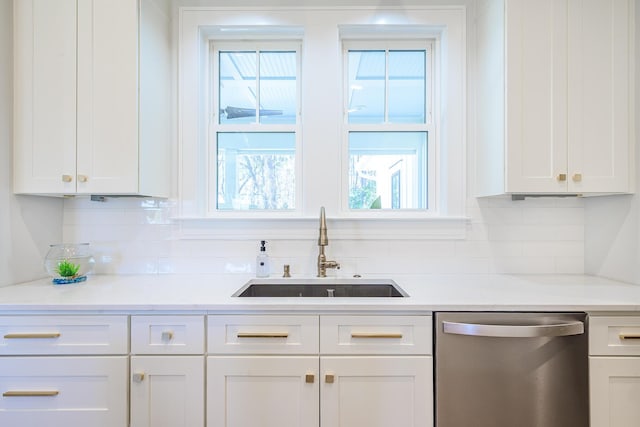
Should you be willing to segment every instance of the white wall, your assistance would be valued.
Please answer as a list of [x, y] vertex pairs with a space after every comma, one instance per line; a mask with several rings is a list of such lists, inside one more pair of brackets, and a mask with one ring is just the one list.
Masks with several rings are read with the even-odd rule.
[[[567, 274], [584, 272], [584, 202], [580, 199], [529, 199], [515, 203], [507, 198], [478, 199], [468, 196], [466, 210], [469, 217], [466, 238], [458, 240], [379, 239], [375, 240], [341, 240], [334, 237], [330, 219], [328, 257], [339, 261], [343, 267], [339, 274], [385, 275], [416, 274], [477, 274], [496, 273]], [[64, 217], [64, 240], [91, 242], [96, 259], [96, 273], [139, 273], [160, 274], [183, 273], [245, 273], [255, 271], [255, 257], [261, 235], [250, 240], [222, 240], [197, 236], [187, 239], [182, 237], [180, 224], [171, 220], [175, 200], [108, 199], [105, 203], [91, 202], [86, 199], [65, 200]], [[314, 275], [317, 252], [317, 223], [312, 220], [309, 224], [310, 233], [298, 239], [270, 239], [268, 246], [275, 273], [280, 275], [283, 264], [290, 264], [293, 274]], [[473, 166], [474, 141], [473, 136], [474, 117], [469, 110], [468, 168]], [[469, 106], [473, 105], [473, 55], [469, 55]], [[398, 4], [397, 0], [382, 1], [352, 0], [352, 4]], [[301, 4], [296, 0], [278, 0], [280, 4]], [[469, 37], [469, 52], [473, 52], [473, 37]], [[468, 182], [468, 194], [473, 194], [473, 183]], [[213, 222], [210, 228], [219, 227], [221, 223]], [[470, 181], [475, 174], [467, 171]], [[326, 211], [329, 219], [334, 212]], [[462, 1], [451, 0], [447, 3], [458, 3]]]
[[[44, 276], [41, 263], [49, 243], [63, 241], [89, 241], [97, 260], [96, 273], [143, 273], [156, 274], [217, 272], [244, 273], [254, 271], [259, 238], [247, 240], [182, 239], [179, 224], [171, 220], [175, 202], [137, 199], [109, 199], [103, 203], [90, 201], [85, 198], [64, 200], [64, 221], [62, 217], [62, 200], [11, 195], [11, 54], [11, 0], [0, 0], [0, 163], [0, 285], [7, 284]], [[365, 274], [460, 273], [464, 274], [505, 273], [582, 273], [584, 269], [584, 201], [577, 199], [528, 199], [522, 202], [513, 202], [506, 198], [480, 199], [469, 197], [466, 204], [469, 221], [465, 240], [340, 240], [332, 238], [330, 219], [328, 257], [343, 263], [341, 274]], [[290, 264], [293, 274], [314, 274], [317, 251], [316, 224], [309, 224], [310, 234], [300, 239], [271, 239], [268, 245], [276, 272], [280, 272], [284, 263]], [[470, 137], [468, 164], [472, 167], [473, 141]], [[473, 87], [470, 81], [468, 102], [472, 102]], [[472, 134], [473, 118], [469, 116], [469, 134]], [[388, 4], [398, 5], [397, 0], [388, 0]], [[296, 0], [290, 0], [289, 4], [301, 4]], [[362, 0], [361, 4], [373, 2]], [[468, 184], [470, 194], [473, 186]]]
[[[640, 195], [586, 199], [537, 199], [515, 202], [504, 199], [468, 199], [468, 213], [471, 218], [466, 239], [453, 241], [386, 240], [382, 241], [332, 241], [328, 249], [329, 256], [343, 262], [345, 273], [481, 273], [496, 272], [519, 273], [586, 273], [640, 283]], [[144, 201], [137, 199], [110, 199], [103, 204], [77, 198], [64, 203], [64, 240], [91, 241], [98, 258], [98, 272], [139, 273], [157, 273], [219, 271], [243, 272], [253, 268], [257, 241], [182, 240], [179, 225], [170, 221], [172, 202]], [[49, 243], [61, 241], [62, 200], [11, 195], [12, 53], [12, 0], [0, 0], [0, 237], [0, 286], [44, 276], [41, 261]], [[276, 269], [289, 262], [296, 274], [313, 272], [316, 252], [315, 242], [303, 240], [277, 240], [269, 243]], [[640, 105], [640, 66], [636, 66], [636, 105]], [[640, 30], [636, 35], [636, 58], [640, 57]], [[636, 22], [640, 22], [640, 6], [636, 10]], [[640, 167], [636, 185], [640, 189]], [[635, 133], [640, 142], [640, 127]], [[473, 152], [473, 140], [468, 148]], [[636, 156], [640, 162], [640, 148]]]
[[46, 276], [42, 262], [49, 244], [59, 242], [62, 237], [62, 200], [23, 196], [13, 196], [12, 191], [12, 84], [13, 80], [12, 41], [12, 0], [0, 0], [0, 237], [0, 287], [19, 282], [31, 280]]
[[[636, 194], [587, 200], [585, 204], [585, 269], [587, 273], [640, 284], [640, 195]], [[635, 73], [635, 99], [636, 111], [635, 120], [636, 150], [636, 191], [640, 191], [640, 60], [640, 28], [636, 28], [635, 41], [636, 56]], [[640, 26], [640, 2], [636, 1], [635, 17], [636, 27]]]
[[[570, 274], [583, 272], [584, 246], [583, 201], [579, 199], [530, 199], [520, 202], [499, 198], [477, 200], [470, 197], [468, 204], [469, 221], [466, 238], [462, 240], [341, 240], [333, 238], [331, 219], [328, 224], [330, 244], [327, 248], [327, 256], [342, 263], [340, 274], [360, 274], [364, 275], [521, 273], [526, 274]], [[170, 220], [173, 201], [130, 199], [108, 199], [103, 203], [77, 199], [65, 201], [64, 222], [64, 240], [91, 242], [96, 260], [96, 273], [150, 274], [193, 273], [249, 273], [254, 272], [259, 236], [251, 240], [222, 240], [193, 237], [189, 239], [181, 238], [180, 225]], [[313, 220], [309, 225], [310, 234], [300, 239], [270, 239], [268, 246], [275, 272], [281, 273], [283, 264], [290, 264], [293, 274], [314, 275], [317, 252], [317, 223]]]

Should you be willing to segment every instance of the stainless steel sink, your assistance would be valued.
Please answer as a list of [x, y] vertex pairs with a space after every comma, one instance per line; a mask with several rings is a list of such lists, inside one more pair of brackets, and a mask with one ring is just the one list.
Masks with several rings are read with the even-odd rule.
[[386, 279], [363, 279], [359, 278], [349, 279], [320, 278], [316, 279], [308, 279], [284, 278], [282, 279], [252, 279], [236, 292], [233, 296], [238, 297], [266, 297], [270, 298], [285, 297], [353, 297], [360, 298], [383, 297], [405, 297], [409, 295], [392, 280]]

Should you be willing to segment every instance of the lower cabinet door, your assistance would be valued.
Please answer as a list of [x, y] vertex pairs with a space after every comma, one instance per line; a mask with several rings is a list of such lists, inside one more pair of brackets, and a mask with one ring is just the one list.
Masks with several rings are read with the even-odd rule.
[[318, 427], [319, 423], [318, 395], [319, 391], [317, 374], [319, 361], [317, 356], [282, 357], [278, 356], [235, 356], [231, 357], [209, 356], [207, 363], [207, 427]]
[[205, 418], [204, 411], [204, 382], [205, 378], [204, 369], [204, 356], [131, 356], [131, 362], [130, 405], [131, 427], [203, 427]]
[[356, 426], [377, 427], [433, 427], [433, 367], [432, 357], [428, 356], [403, 357], [397, 356], [380, 357], [380, 356], [337, 357], [322, 356], [321, 361], [321, 418], [323, 427], [352, 427]]
[[41, 357], [4, 357], [0, 359], [0, 426], [36, 426], [59, 427], [79, 426], [108, 427], [127, 426], [128, 417], [127, 408], [127, 386], [128, 358], [124, 356]]
[[640, 357], [590, 357], [590, 394], [591, 427], [637, 427], [640, 423]]

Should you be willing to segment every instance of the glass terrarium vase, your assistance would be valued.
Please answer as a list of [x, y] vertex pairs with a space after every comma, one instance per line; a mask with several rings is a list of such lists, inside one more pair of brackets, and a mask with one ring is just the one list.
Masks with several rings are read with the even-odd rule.
[[45, 268], [48, 273], [53, 279], [53, 284], [64, 284], [81, 282], [87, 280], [87, 274], [91, 272], [95, 261], [91, 253], [89, 243], [76, 243], [72, 244], [66, 243], [49, 245], [51, 246], [45, 257]]

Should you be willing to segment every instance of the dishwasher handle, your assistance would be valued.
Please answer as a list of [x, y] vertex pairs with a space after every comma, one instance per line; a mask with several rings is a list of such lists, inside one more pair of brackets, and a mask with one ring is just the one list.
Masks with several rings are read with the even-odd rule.
[[504, 325], [484, 324], [466, 323], [443, 321], [443, 332], [447, 334], [452, 334], [473, 336], [496, 337], [530, 338], [545, 337], [560, 337], [565, 336], [580, 335], [584, 333], [584, 323], [581, 321], [573, 321], [564, 323], [537, 325]]

